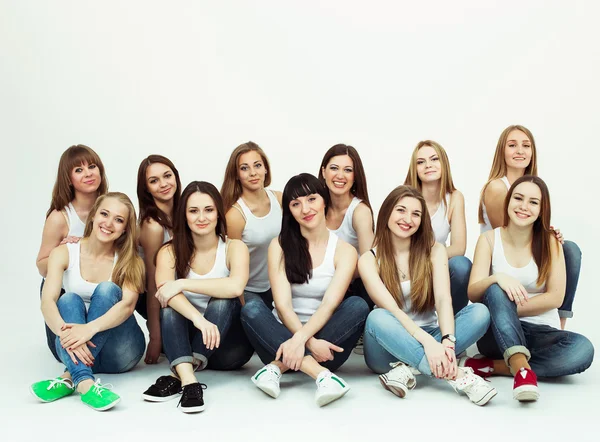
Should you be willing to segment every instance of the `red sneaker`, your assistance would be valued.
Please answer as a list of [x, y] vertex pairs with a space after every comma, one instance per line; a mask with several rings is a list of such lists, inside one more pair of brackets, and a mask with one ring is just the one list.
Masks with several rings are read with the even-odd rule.
[[458, 366], [463, 367], [468, 367], [472, 368], [474, 373], [482, 378], [486, 378], [493, 374], [494, 370], [493, 365], [493, 360], [480, 355], [473, 358], [464, 356], [465, 357], [460, 358]]
[[539, 397], [539, 392], [537, 384], [537, 377], [533, 370], [522, 367], [515, 375], [513, 389], [513, 398], [519, 401], [536, 401]]

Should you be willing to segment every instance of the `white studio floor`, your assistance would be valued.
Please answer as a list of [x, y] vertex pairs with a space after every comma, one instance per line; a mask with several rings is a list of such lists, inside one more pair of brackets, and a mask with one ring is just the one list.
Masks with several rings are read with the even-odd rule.
[[[139, 396], [158, 376], [168, 373], [168, 363], [163, 357], [158, 365], [147, 366], [142, 362], [131, 372], [119, 375], [99, 375], [103, 383], [110, 382], [122, 398], [122, 402], [109, 412], [99, 413], [84, 406], [76, 395], [48, 404], [38, 403], [28, 391], [29, 383], [62, 373], [62, 368], [46, 349], [41, 320], [36, 313], [30, 316], [35, 336], [27, 336], [27, 345], [23, 346], [9, 339], [2, 366], [3, 389], [9, 401], [4, 401], [1, 417], [2, 441], [38, 440], [51, 441], [72, 438], [91, 440], [124, 440], [134, 437], [138, 440], [154, 440], [187, 435], [205, 440], [260, 440], [280, 438], [284, 440], [363, 440], [393, 438], [421, 438], [441, 440], [464, 440], [478, 435], [486, 440], [505, 440], [506, 431], [521, 430], [524, 439], [534, 437], [538, 440], [562, 440], [570, 436], [578, 440], [597, 440], [597, 412], [596, 397], [599, 392], [600, 369], [597, 361], [586, 373], [557, 380], [540, 382], [541, 398], [537, 403], [520, 404], [512, 399], [512, 378], [491, 378], [499, 393], [486, 407], [477, 407], [464, 396], [459, 396], [444, 382], [419, 376], [417, 388], [404, 399], [400, 399], [380, 387], [377, 376], [369, 371], [361, 356], [354, 354], [338, 372], [351, 386], [351, 391], [343, 398], [321, 409], [312, 401], [315, 389], [314, 381], [302, 373], [284, 374], [282, 381], [282, 393], [276, 401], [255, 388], [249, 378], [262, 365], [256, 355], [240, 371], [224, 372], [205, 371], [198, 374], [199, 380], [209, 385], [204, 395], [207, 408], [203, 413], [188, 416], [177, 409], [177, 400], [161, 403], [145, 403]], [[575, 325], [580, 321], [572, 320], [570, 325]]]

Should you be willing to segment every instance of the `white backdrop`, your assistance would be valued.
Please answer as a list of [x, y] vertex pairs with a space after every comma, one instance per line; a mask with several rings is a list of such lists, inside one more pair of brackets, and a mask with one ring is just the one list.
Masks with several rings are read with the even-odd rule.
[[533, 131], [538, 149], [540, 176], [547, 181], [552, 195], [553, 223], [583, 249], [584, 261], [571, 329], [582, 331], [599, 343], [595, 320], [599, 304], [593, 273], [600, 263], [596, 226], [598, 163], [597, 148], [600, 98], [599, 3], [592, 1], [458, 1], [450, 2], [312, 1], [219, 1], [124, 1], [0, 1], [0, 110], [4, 206], [0, 223], [5, 236], [0, 268], [5, 303], [1, 334], [9, 346], [23, 346], [5, 338], [18, 326], [28, 343], [42, 343], [42, 320], [38, 310], [38, 275], [34, 265], [60, 153], [72, 144], [83, 143], [95, 149], [105, 163], [111, 190], [125, 191], [135, 201], [136, 170], [142, 158], [154, 152], [169, 156], [179, 168], [184, 185], [198, 178], [220, 186], [226, 162], [233, 147], [250, 139], [262, 146], [270, 157], [274, 189], [282, 189], [289, 176], [302, 172], [317, 173], [322, 156], [331, 145], [341, 142], [356, 146], [363, 159], [375, 211], [392, 188], [404, 181], [412, 148], [422, 139], [435, 139], [447, 149], [456, 186], [465, 194], [468, 226], [468, 254], [470, 258], [479, 232], [476, 216], [479, 192], [487, 177], [498, 137], [507, 124], [523, 124]]

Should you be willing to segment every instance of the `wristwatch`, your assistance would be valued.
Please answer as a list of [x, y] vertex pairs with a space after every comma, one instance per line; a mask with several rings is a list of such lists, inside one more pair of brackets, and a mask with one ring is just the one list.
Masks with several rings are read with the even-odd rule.
[[452, 334], [447, 334], [443, 336], [442, 337], [440, 342], [442, 342], [446, 339], [447, 339], [453, 344], [457, 343], [456, 342], [456, 337]]

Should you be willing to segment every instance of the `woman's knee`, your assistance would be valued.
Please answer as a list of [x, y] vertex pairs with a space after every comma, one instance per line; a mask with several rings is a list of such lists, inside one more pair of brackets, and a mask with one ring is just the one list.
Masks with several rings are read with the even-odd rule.
[[347, 309], [349, 314], [358, 319], [365, 321], [370, 312], [369, 306], [366, 301], [362, 298], [358, 296], [352, 296], [343, 301], [343, 306]]
[[94, 291], [92, 295], [91, 300], [92, 301], [100, 299], [106, 300], [114, 305], [122, 299], [122, 291], [120, 287], [111, 281], [105, 281], [98, 284]]
[[484, 331], [488, 329], [490, 322], [490, 314], [489, 310], [487, 306], [481, 303], [473, 303], [464, 308], [468, 309], [469, 321], [474, 327], [476, 326], [484, 329]]
[[572, 352], [568, 359], [572, 362], [575, 367], [576, 372], [582, 372], [588, 369], [592, 364], [594, 356], [594, 347], [590, 340], [584, 336], [579, 334], [574, 334], [573, 339], [571, 343], [572, 347]]
[[243, 323], [253, 322], [254, 321], [266, 312], [266, 313], [270, 313], [269, 309], [259, 297], [251, 299], [245, 303], [241, 310], [240, 316]]
[[513, 304], [508, 297], [503, 289], [496, 283], [489, 286], [486, 290], [484, 294], [482, 299], [484, 304], [491, 310], [498, 307], [502, 305], [509, 305]]
[[469, 278], [472, 266], [472, 262], [468, 258], [464, 256], [455, 256], [450, 258], [448, 263], [449, 267], [449, 271], [453, 278], [457, 278], [456, 277], [468, 280]]
[[581, 264], [582, 254], [581, 250], [577, 244], [571, 241], [566, 240], [568, 241], [564, 241], [563, 248], [563, 252], [565, 256], [565, 260], [573, 264], [580, 266]]
[[81, 307], [85, 308], [85, 303], [81, 297], [77, 294], [73, 292], [68, 292], [60, 296], [56, 304], [59, 309], [67, 307], [81, 306]]

